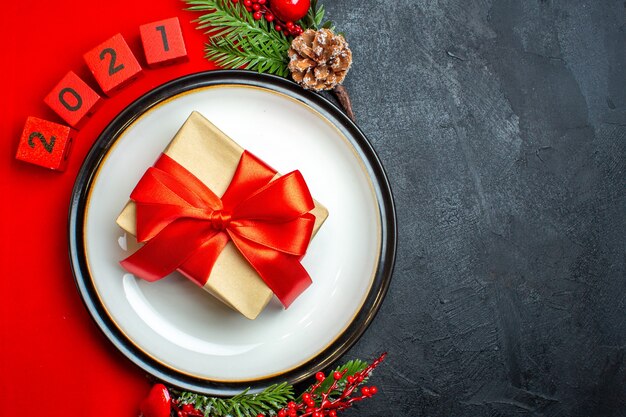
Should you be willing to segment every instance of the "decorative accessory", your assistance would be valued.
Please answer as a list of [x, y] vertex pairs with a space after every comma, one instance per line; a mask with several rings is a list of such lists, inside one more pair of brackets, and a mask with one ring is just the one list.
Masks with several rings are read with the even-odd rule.
[[[287, 383], [273, 385], [256, 394], [250, 394], [247, 390], [231, 398], [226, 399], [206, 396], [187, 392], [171, 391], [161, 384], [155, 384], [146, 398], [141, 404], [140, 409], [143, 417], [167, 417], [171, 415], [178, 417], [200, 417], [204, 416], [219, 417], [235, 416], [240, 417], [263, 417], [267, 416], [288, 417], [337, 417], [337, 412], [350, 408], [354, 403], [371, 397], [378, 392], [377, 386], [362, 386], [368, 379], [374, 369], [385, 359], [385, 352], [369, 365], [361, 360], [353, 360], [337, 368], [327, 376], [322, 371], [315, 374], [316, 382], [295, 399], [293, 386]], [[176, 397], [171, 398], [170, 392]]]
[[343, 36], [334, 34], [330, 29], [324, 29], [316, 30], [309, 29], [293, 40], [288, 53], [290, 61], [288, 67], [294, 80], [307, 89], [312, 89], [317, 91], [333, 89], [343, 81], [352, 63], [352, 54]]
[[290, 21], [293, 22], [297, 21], [305, 17], [310, 8], [310, 0], [271, 0], [271, 9], [278, 18], [286, 22]]
[[325, 9], [315, 0], [186, 0], [190, 10], [205, 13], [197, 19], [199, 29], [205, 30], [210, 39], [206, 46], [206, 58], [225, 68], [232, 69], [242, 68], [286, 77], [290, 76], [304, 88], [316, 91], [332, 90], [349, 117], [355, 120], [348, 94], [345, 88], [341, 85], [350, 67], [352, 60], [352, 54], [343, 34], [334, 32], [334, 25], [329, 21], [324, 22]]
[[131, 194], [137, 210], [137, 240], [145, 244], [132, 255], [121, 262], [123, 267], [133, 274], [149, 281], [158, 280], [185, 264], [193, 271], [190, 278], [208, 277], [219, 255], [230, 239], [286, 308], [311, 282], [309, 275], [300, 263], [300, 259], [305, 253], [312, 235], [315, 218], [309, 213], [315, 206], [305, 182], [298, 170], [272, 180], [277, 173], [249, 152], [244, 151], [231, 182], [221, 199], [188, 170], [164, 153], [143, 176]]
[[141, 402], [140, 407], [141, 415], [145, 417], [169, 417], [171, 408], [172, 401], [169, 390], [163, 384], [157, 383], [151, 389], [148, 396]]

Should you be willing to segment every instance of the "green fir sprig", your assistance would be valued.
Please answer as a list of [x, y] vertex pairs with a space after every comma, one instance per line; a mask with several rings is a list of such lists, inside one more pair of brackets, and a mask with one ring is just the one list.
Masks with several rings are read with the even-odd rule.
[[298, 397], [294, 397], [294, 386], [287, 382], [273, 385], [258, 393], [250, 393], [250, 388], [230, 398], [210, 397], [195, 393], [176, 390], [159, 383], [153, 385], [149, 395], [141, 404], [141, 413], [146, 417], [163, 416], [165, 411], [169, 410], [171, 415], [182, 417], [286, 417], [291, 416], [312, 417], [319, 416], [337, 417], [337, 412], [349, 408], [355, 403], [371, 397], [377, 393], [377, 386], [364, 386], [372, 372], [385, 358], [385, 352], [369, 364], [358, 359], [352, 360], [338, 367], [327, 376], [321, 371], [315, 375], [315, 382]]
[[369, 364], [359, 359], [355, 359], [350, 361], [349, 361], [343, 365], [338, 367], [326, 377], [322, 383], [314, 392], [317, 393], [327, 392], [330, 387], [333, 383], [335, 381], [333, 375], [336, 372], [343, 374], [343, 377], [337, 381], [337, 387], [333, 392], [329, 393], [331, 396], [342, 391], [347, 382], [347, 376], [353, 375], [364, 370]]
[[270, 73], [285, 77], [289, 76], [288, 63], [288, 51], [290, 43], [283, 33], [273, 29], [270, 23], [264, 19], [256, 20], [247, 11], [241, 2], [234, 3], [230, 0], [185, 0], [190, 11], [206, 12], [197, 19], [199, 29], [204, 30], [209, 37], [209, 41], [205, 46], [205, 57], [224, 68], [232, 69], [237, 68], [244, 68], [264, 73]]
[[334, 30], [334, 25], [329, 21], [324, 22], [325, 9], [323, 5], [318, 5], [318, 0], [311, 0], [311, 4], [308, 12], [306, 16], [299, 22], [303, 28], [310, 28], [318, 30], [318, 29], [323, 28]]
[[276, 410], [283, 408], [288, 402], [293, 400], [293, 386], [284, 381], [283, 383], [270, 386], [261, 392], [256, 394], [251, 394], [246, 390], [236, 396], [229, 398], [225, 398], [209, 397], [198, 394], [187, 392], [181, 393], [178, 399], [181, 404], [192, 404], [196, 409], [201, 411], [205, 416], [220, 417], [225, 417], [229, 416], [238, 417], [255, 417], [259, 414], [274, 415]]
[[[281, 31], [276, 30], [273, 24], [264, 18], [255, 18], [246, 8], [243, 1], [223, 0], [184, 0], [188, 6], [188, 10], [202, 13], [196, 20], [199, 29], [205, 31], [209, 38], [205, 46], [205, 58], [226, 69], [238, 69], [242, 68], [259, 72], [273, 74], [288, 78], [290, 74], [288, 53], [292, 40]], [[336, 30], [331, 21], [324, 21], [325, 9], [317, 0], [312, 0], [308, 12], [296, 25], [300, 31], [310, 29], [318, 30], [325, 29]], [[355, 119], [347, 89], [339, 84], [334, 86], [333, 91], [350, 119]], [[338, 35], [345, 36], [342, 32], [337, 32]]]
[[[271, 416], [275, 415], [276, 411], [286, 407], [289, 402], [294, 400], [294, 387], [286, 382], [268, 387], [258, 394], [250, 394], [248, 389], [230, 398], [207, 397], [200, 394], [185, 392], [179, 393], [177, 401], [181, 404], [191, 404], [206, 416], [219, 417], [255, 417], [260, 414]], [[366, 369], [368, 364], [361, 360], [356, 359], [348, 362], [332, 371], [314, 392], [319, 394], [326, 392], [332, 397], [341, 393], [347, 384], [347, 376], [353, 375]], [[343, 376], [338, 382], [332, 377], [335, 372], [340, 372]], [[334, 382], [337, 386], [330, 392], [328, 392]], [[295, 400], [302, 401], [302, 395]]]

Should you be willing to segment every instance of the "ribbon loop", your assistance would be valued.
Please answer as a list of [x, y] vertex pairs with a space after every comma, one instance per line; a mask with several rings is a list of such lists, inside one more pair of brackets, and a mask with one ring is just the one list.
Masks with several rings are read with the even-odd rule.
[[302, 176], [297, 170], [273, 181], [276, 172], [249, 152], [244, 151], [230, 185], [221, 199], [184, 167], [165, 154], [144, 174], [130, 197], [136, 204], [138, 240], [147, 243], [132, 255], [121, 262], [124, 267], [141, 278], [152, 281], [159, 279], [179, 268], [184, 267], [186, 274], [200, 285], [205, 284], [219, 255], [230, 239], [286, 308], [312, 281], [300, 263], [311, 238], [315, 218], [309, 213], [314, 207], [314, 202]]

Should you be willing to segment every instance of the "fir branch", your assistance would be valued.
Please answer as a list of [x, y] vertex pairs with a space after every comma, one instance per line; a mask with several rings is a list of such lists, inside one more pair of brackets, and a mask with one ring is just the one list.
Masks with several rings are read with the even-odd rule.
[[341, 392], [347, 383], [347, 377], [362, 371], [368, 367], [368, 363], [358, 359], [347, 361], [344, 365], [338, 367], [326, 377], [319, 387], [313, 392], [318, 394], [324, 392], [326, 393], [335, 380], [333, 376], [334, 372], [339, 372], [343, 374], [342, 380], [337, 381], [337, 388], [328, 394], [333, 395]]
[[224, 398], [208, 397], [198, 394], [188, 392], [184, 392], [179, 395], [179, 400], [181, 404], [191, 404], [197, 409], [204, 413], [205, 416], [220, 417], [232, 416], [235, 417], [255, 417], [259, 414], [274, 415], [275, 411], [285, 407], [287, 403], [293, 399], [293, 386], [284, 381], [283, 383], [270, 386], [258, 394], [249, 394], [247, 389], [231, 398]]
[[317, 30], [321, 28], [325, 28], [330, 29], [334, 31], [335, 27], [332, 22], [328, 21], [324, 22], [325, 9], [323, 5], [318, 5], [317, 0], [311, 0], [311, 4], [306, 16], [299, 21], [299, 24], [304, 28], [309, 28]]
[[222, 67], [231, 69], [244, 67], [251, 70], [256, 70], [259, 72], [267, 72], [279, 75], [284, 77], [288, 76], [289, 72], [287, 65], [287, 55], [285, 50], [284, 54], [276, 45], [272, 44], [261, 45], [252, 43], [248, 44], [242, 39], [235, 41], [226, 38], [216, 37], [205, 45], [205, 57]]
[[185, 0], [190, 11], [207, 12], [197, 19], [198, 29], [204, 29], [210, 39], [205, 47], [206, 57], [214, 61], [222, 67], [231, 69], [243, 67], [260, 72], [267, 72], [287, 77], [288, 73], [288, 51], [290, 44], [284, 34], [273, 29], [270, 23], [264, 19], [256, 20], [245, 9], [242, 2], [234, 3], [230, 0]]
[[272, 40], [286, 45], [290, 44], [283, 33], [273, 30], [268, 22], [264, 19], [256, 20], [245, 9], [243, 2], [233, 3], [232, 0], [185, 0], [189, 6], [187, 10], [196, 11], [205, 11], [209, 12], [196, 19], [198, 23], [198, 29], [206, 29], [205, 33], [211, 36], [219, 35], [222, 36], [233, 36], [235, 37], [244, 35], [252, 37], [259, 37], [266, 41]]

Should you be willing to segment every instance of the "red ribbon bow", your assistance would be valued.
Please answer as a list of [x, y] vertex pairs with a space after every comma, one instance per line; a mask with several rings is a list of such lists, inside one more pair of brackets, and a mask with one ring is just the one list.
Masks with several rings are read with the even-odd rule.
[[311, 282], [309, 275], [300, 263], [311, 238], [315, 217], [308, 212], [315, 206], [307, 186], [299, 171], [294, 171], [272, 181], [276, 172], [249, 152], [244, 151], [232, 180], [221, 199], [191, 173], [164, 153], [152, 168], [148, 169], [131, 194], [137, 209], [137, 240], [145, 243], [137, 252], [120, 262], [128, 271], [148, 281], [155, 281], [178, 269], [201, 286], [205, 284], [220, 253], [230, 239], [286, 308]]

